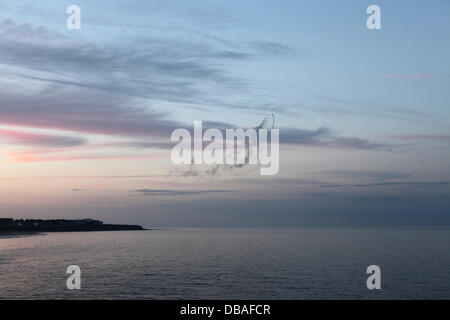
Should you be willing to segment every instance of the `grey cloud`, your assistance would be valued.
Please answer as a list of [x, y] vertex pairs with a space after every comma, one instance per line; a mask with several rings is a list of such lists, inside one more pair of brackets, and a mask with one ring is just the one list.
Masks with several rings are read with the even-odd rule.
[[406, 178], [412, 175], [409, 173], [397, 171], [386, 171], [364, 170], [334, 170], [330, 171], [325, 171], [321, 173], [331, 175], [342, 177], [357, 178], [367, 178], [379, 180], [384, 180], [400, 178]]
[[218, 177], [226, 175], [240, 176], [244, 176], [254, 171], [258, 170], [258, 165], [239, 164], [231, 165], [223, 164], [221, 165], [215, 165], [205, 166], [195, 165], [191, 165], [186, 169], [176, 169], [171, 171], [168, 176], [177, 176], [185, 178], [210, 177]]
[[411, 118], [414, 118], [422, 120], [431, 120], [435, 121], [436, 117], [433, 115], [396, 105], [370, 102], [371, 101], [360, 101], [323, 96], [324, 95], [314, 95], [313, 97], [326, 102], [326, 107], [320, 104], [315, 106], [305, 106], [301, 107], [308, 110], [328, 114], [335, 114], [346, 115], [351, 114], [356, 115], [375, 116], [383, 118], [389, 117], [390, 118], [398, 118], [411, 120]]
[[223, 88], [231, 87], [235, 90], [243, 89], [244, 85], [240, 80], [229, 77], [220, 66], [221, 58], [246, 59], [248, 55], [230, 50], [218, 50], [204, 44], [164, 39], [143, 39], [139, 44], [118, 46], [95, 45], [90, 43], [75, 43], [61, 35], [42, 27], [33, 27], [29, 24], [17, 25], [9, 19], [1, 28], [0, 39], [2, 46], [0, 57], [3, 64], [28, 69], [24, 74], [10, 74], [28, 81], [47, 83], [47, 89], [34, 93], [11, 93], [5, 90], [0, 90], [0, 116], [5, 124], [20, 125], [114, 135], [137, 136], [168, 136], [173, 129], [183, 126], [179, 123], [167, 120], [164, 115], [153, 112], [147, 107], [140, 107], [135, 98], [144, 98], [159, 101], [192, 104], [194, 108], [217, 106], [228, 107], [214, 97], [209, 85]]
[[409, 141], [420, 140], [425, 140], [446, 141], [450, 141], [450, 135], [427, 134], [426, 134], [385, 134], [384, 136], [388, 138], [399, 140]]
[[[4, 24], [0, 33], [1, 46], [0, 57], [3, 63], [25, 67], [38, 72], [45, 72], [46, 76], [27, 74], [22, 77], [52, 84], [56, 84], [101, 90], [137, 97], [166, 101], [202, 105], [207, 109], [218, 107], [232, 108], [254, 112], [265, 111], [290, 112], [272, 104], [268, 107], [257, 103], [253, 105], [244, 105], [234, 102], [225, 102], [217, 97], [213, 89], [240, 92], [249, 87], [245, 81], [229, 75], [221, 62], [228, 59], [237, 60], [249, 60], [255, 55], [244, 47], [223, 42], [219, 45], [194, 40], [189, 42], [168, 38], [149, 37], [119, 46], [115, 44], [95, 44], [87, 42], [75, 42], [59, 33], [53, 32], [44, 27], [34, 27], [29, 24], [16, 25], [11, 19], [8, 24]], [[289, 50], [287, 46], [270, 42], [261, 41], [253, 43], [250, 47], [269, 52], [283, 52]]]
[[359, 138], [338, 136], [327, 127], [321, 127], [315, 130], [296, 129], [292, 128], [280, 128], [280, 143], [296, 145], [307, 145], [319, 147], [323, 147], [343, 149], [377, 150], [381, 150], [388, 151], [396, 146], [371, 141]]
[[226, 50], [227, 51], [222, 51], [215, 53], [213, 53], [213, 57], [221, 58], [225, 58], [235, 60], [241, 60], [248, 59], [252, 56], [250, 54], [242, 52]]
[[[273, 105], [269, 104], [260, 108], [221, 101], [215, 97], [210, 85], [237, 90], [245, 88], [241, 80], [230, 77], [219, 65], [223, 58], [244, 59], [250, 57], [240, 51], [218, 49], [202, 43], [188, 43], [177, 40], [149, 38], [133, 44], [118, 46], [97, 45], [89, 43], [73, 43], [62, 35], [40, 27], [33, 27], [29, 24], [17, 25], [11, 20], [0, 32], [1, 49], [0, 58], [4, 64], [29, 68], [27, 75], [18, 75], [29, 81], [44, 82], [49, 86], [42, 91], [32, 94], [13, 94], [0, 89], [0, 117], [5, 124], [68, 130], [76, 132], [92, 133], [119, 136], [150, 137], [168, 138], [174, 129], [187, 126], [183, 123], [167, 120], [168, 114], [153, 111], [146, 105], [140, 105], [140, 101], [144, 100], [188, 103], [208, 109], [211, 105], [251, 112], [272, 109]], [[335, 136], [328, 128], [322, 127], [315, 130], [310, 130], [287, 128], [281, 129], [280, 142], [286, 144], [312, 145], [320, 147], [364, 149], [368, 150], [385, 149], [385, 145], [361, 139]], [[277, 52], [288, 51], [284, 45], [267, 42], [257, 42], [257, 46], [267, 51]], [[164, 142], [148, 142], [147, 147], [169, 148]], [[205, 128], [209, 126], [230, 125], [205, 121]]]
[[335, 137], [325, 142], [325, 145], [334, 148], [344, 148], [366, 150], [383, 150], [388, 151], [393, 147], [386, 144], [374, 142], [365, 139], [349, 137]]
[[51, 147], [70, 147], [82, 145], [86, 144], [86, 140], [82, 138], [50, 134], [33, 133], [24, 131], [4, 129], [0, 129], [0, 140], [6, 143], [13, 144], [30, 146]]
[[[189, 43], [179, 40], [154, 38], [140, 39], [140, 42], [122, 46], [112, 45], [103, 45], [88, 43], [75, 43], [60, 34], [52, 32], [43, 27], [34, 27], [28, 24], [14, 25], [3, 26], [0, 36], [2, 47], [0, 54], [3, 63], [11, 65], [17, 65], [31, 69], [55, 74], [53, 78], [46, 79], [41, 77], [41, 81], [62, 81], [66, 84], [85, 86], [115, 91], [120, 87], [122, 92], [134, 95], [157, 99], [184, 101], [190, 102], [189, 98], [199, 95], [207, 95], [206, 91], [201, 92], [199, 86], [209, 82], [222, 87], [232, 87], [236, 89], [244, 84], [241, 81], [228, 76], [225, 71], [219, 67], [219, 59], [244, 59], [248, 56], [241, 52], [235, 52], [231, 50], [219, 50], [200, 43]], [[69, 79], [60, 79], [59, 74], [70, 74]]]
[[359, 187], [367, 187], [388, 186], [449, 186], [450, 182], [446, 181], [427, 181], [425, 182], [384, 182], [376, 183], [360, 184], [356, 184], [352, 186]]
[[322, 185], [321, 188], [328, 188], [333, 187], [337, 188], [342, 187], [378, 187], [401, 186], [424, 187], [436, 187], [449, 186], [450, 182], [448, 181], [398, 181], [394, 182], [385, 182], [371, 183], [349, 184], [340, 184]]
[[290, 128], [280, 129], [280, 142], [290, 144], [309, 144], [320, 143], [322, 138], [329, 137], [331, 133], [330, 129], [325, 127], [320, 127], [320, 128], [313, 130], [300, 129]]
[[[254, 178], [240, 179], [239, 182], [240, 183], [257, 184], [261, 184], [262, 182], [267, 183], [285, 185], [293, 186], [298, 185], [314, 185], [321, 184], [321, 182], [317, 180], [312, 179], [294, 178], [285, 178], [265, 177], [262, 177], [258, 178]], [[234, 181], [229, 181], [232, 182]]]
[[197, 195], [202, 194], [217, 193], [232, 192], [228, 190], [195, 190], [191, 191], [181, 190], [159, 189], [140, 189], [138, 190], [134, 190], [132, 191], [147, 196], [176, 196]]
[[258, 52], [271, 55], [280, 56], [292, 53], [294, 52], [293, 48], [283, 44], [269, 41], [254, 41], [250, 43], [251, 47], [252, 47]]
[[165, 114], [147, 110], [139, 106], [139, 102], [134, 102], [119, 95], [99, 95], [93, 90], [72, 90], [68, 92], [57, 85], [49, 92], [42, 92], [36, 95], [18, 97], [4, 93], [0, 95], [0, 114], [3, 124], [66, 130], [77, 132], [101, 134], [119, 136], [149, 137], [154, 136], [167, 138], [174, 129], [182, 127], [181, 123], [165, 119]]
[[128, 144], [128, 146], [133, 146], [137, 148], [144, 149], [171, 149], [173, 146], [174, 145], [168, 142], [167, 143], [161, 142], [136, 142], [134, 143]]

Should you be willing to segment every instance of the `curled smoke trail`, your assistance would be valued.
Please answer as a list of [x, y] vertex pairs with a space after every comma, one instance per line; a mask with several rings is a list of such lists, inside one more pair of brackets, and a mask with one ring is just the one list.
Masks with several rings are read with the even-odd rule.
[[[229, 165], [231, 164], [203, 165], [199, 165], [191, 164], [187, 170], [176, 169], [169, 172], [168, 176], [180, 176], [185, 178], [190, 177], [215, 177], [227, 175], [241, 176], [245, 176], [250, 174], [258, 170], [260, 165], [255, 165], [249, 166], [249, 142], [246, 138], [245, 143], [245, 149], [246, 155], [244, 164], [237, 164]], [[269, 131], [275, 128], [275, 121], [274, 114], [272, 114], [272, 119], [271, 124], [268, 117], [264, 118], [259, 126], [251, 128], [256, 130], [265, 129]], [[192, 163], [194, 162], [192, 159]]]

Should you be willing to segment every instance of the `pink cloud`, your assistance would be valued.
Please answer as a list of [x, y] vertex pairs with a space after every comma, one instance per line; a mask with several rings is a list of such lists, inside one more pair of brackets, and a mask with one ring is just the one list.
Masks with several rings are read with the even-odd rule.
[[115, 155], [100, 155], [70, 156], [72, 155], [66, 156], [42, 156], [24, 155], [13, 157], [11, 159], [12, 162], [32, 163], [37, 162], [55, 162], [66, 161], [89, 160], [129, 160], [150, 159], [154, 159], [158, 157], [154, 156], [137, 156]]
[[70, 137], [66, 136], [36, 133], [27, 132], [27, 131], [7, 129], [0, 129], [0, 141], [10, 144], [15, 144], [33, 146], [56, 147], [69, 147], [82, 145], [85, 143], [85, 139], [74, 137]]

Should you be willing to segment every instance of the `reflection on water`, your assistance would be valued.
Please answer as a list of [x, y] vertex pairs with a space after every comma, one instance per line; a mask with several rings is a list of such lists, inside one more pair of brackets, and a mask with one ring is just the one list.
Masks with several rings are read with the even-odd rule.
[[[183, 229], [179, 230], [167, 230], [77, 233], [57, 233], [15, 238], [0, 237], [0, 298], [55, 299], [67, 298], [74, 299], [112, 299], [269, 299], [428, 298], [450, 298], [450, 230], [359, 230], [313, 229]], [[366, 288], [366, 267], [373, 264], [380, 265], [382, 273], [382, 290], [370, 291]], [[82, 289], [70, 291], [66, 289], [66, 267], [73, 264], [80, 265], [82, 272]]]

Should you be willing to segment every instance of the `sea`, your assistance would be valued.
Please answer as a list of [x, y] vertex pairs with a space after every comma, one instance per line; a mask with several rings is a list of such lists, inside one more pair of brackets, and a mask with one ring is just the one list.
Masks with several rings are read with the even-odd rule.
[[[51, 233], [22, 236], [0, 236], [0, 299], [269, 299], [450, 299], [450, 229], [377, 229], [281, 228], [167, 229], [140, 231]], [[67, 286], [67, 268], [71, 265], [80, 266], [81, 289], [69, 290]], [[380, 289], [367, 289], [367, 267], [376, 264], [380, 269]]]

